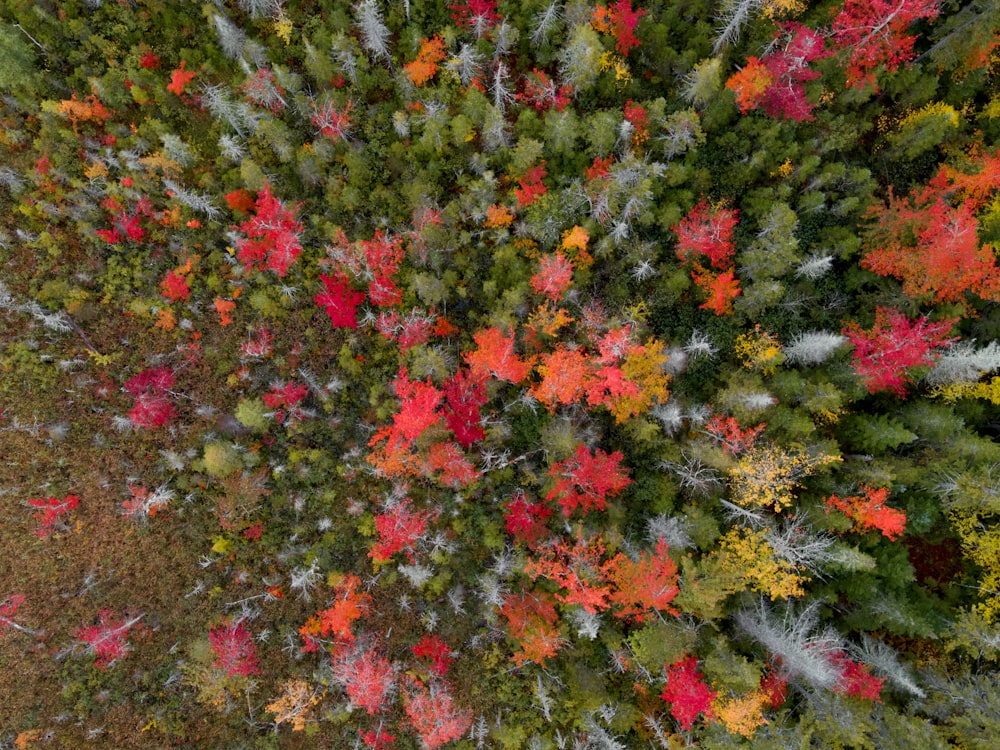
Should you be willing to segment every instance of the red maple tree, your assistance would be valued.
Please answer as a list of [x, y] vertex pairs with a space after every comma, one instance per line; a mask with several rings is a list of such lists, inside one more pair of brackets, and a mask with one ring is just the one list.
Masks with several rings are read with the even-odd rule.
[[258, 192], [255, 204], [255, 214], [235, 228], [246, 236], [237, 241], [237, 256], [248, 270], [270, 270], [280, 277], [285, 277], [302, 251], [300, 236], [304, 226], [296, 218], [296, 209], [289, 208], [273, 195], [269, 183], [265, 183], [263, 189]]
[[129, 631], [142, 620], [143, 614], [128, 619], [124, 618], [119, 619], [114, 618], [110, 609], [102, 609], [98, 614], [98, 622], [94, 625], [82, 627], [73, 632], [73, 636], [86, 644], [88, 652], [97, 656], [95, 666], [101, 669], [107, 668], [126, 656], [130, 650], [128, 639]]
[[861, 494], [841, 498], [833, 494], [823, 502], [828, 509], [838, 510], [855, 522], [855, 529], [862, 531], [874, 529], [879, 531], [890, 540], [894, 540], [904, 532], [907, 518], [904, 511], [893, 508], [887, 504], [889, 488], [881, 488], [861, 487]]
[[518, 180], [518, 187], [514, 191], [519, 209], [525, 207], [533, 203], [538, 197], [547, 193], [547, 188], [542, 181], [547, 174], [544, 160], [538, 164], [528, 169]]
[[757, 439], [766, 427], [765, 423], [743, 430], [735, 418], [716, 414], [706, 422], [703, 431], [727, 453], [732, 456], [736, 456], [752, 448]]
[[457, 442], [465, 448], [469, 448], [476, 442], [487, 436], [481, 425], [482, 418], [479, 410], [487, 402], [486, 377], [481, 373], [475, 374], [469, 369], [460, 369], [444, 382], [442, 390], [445, 402], [445, 424], [455, 435]]
[[523, 82], [523, 91], [516, 94], [516, 99], [533, 107], [540, 113], [552, 107], [557, 111], [563, 111], [570, 102], [572, 93], [572, 86], [568, 85], [558, 86], [544, 71], [533, 69], [524, 75]]
[[415, 656], [429, 660], [431, 673], [439, 677], [444, 677], [454, 659], [451, 655], [451, 649], [441, 637], [436, 635], [427, 634], [416, 644], [410, 648]]
[[410, 678], [403, 693], [404, 709], [411, 725], [419, 736], [425, 750], [435, 750], [448, 742], [458, 739], [467, 731], [472, 721], [472, 711], [459, 709], [454, 703], [448, 683], [436, 679], [428, 685]]
[[320, 279], [327, 292], [314, 295], [314, 300], [328, 315], [334, 327], [357, 328], [357, 308], [364, 298], [363, 294], [352, 289], [346, 277], [342, 275], [332, 277], [320, 273]]
[[709, 688], [697, 667], [698, 661], [695, 657], [687, 657], [677, 661], [666, 669], [667, 682], [661, 694], [662, 699], [670, 704], [671, 715], [678, 721], [682, 729], [689, 731], [700, 713], [707, 719], [715, 718], [711, 705], [718, 694]]
[[561, 343], [554, 351], [542, 355], [537, 370], [542, 380], [530, 389], [531, 395], [553, 412], [559, 404], [572, 404], [578, 402], [587, 392], [588, 384], [593, 375], [593, 368], [586, 354], [580, 349], [572, 349]]
[[165, 368], [153, 368], [139, 373], [124, 383], [124, 389], [135, 397], [133, 407], [127, 416], [134, 426], [150, 429], [164, 425], [176, 415], [175, 407], [169, 399], [169, 389], [174, 385], [174, 374]]
[[613, 34], [616, 40], [616, 50], [626, 56], [631, 49], [640, 45], [639, 41], [635, 36], [634, 32], [641, 18], [647, 14], [646, 9], [633, 9], [631, 0], [616, 0], [607, 6], [599, 4], [595, 9], [592, 16], [592, 25], [600, 32]]
[[700, 256], [706, 256], [713, 268], [722, 269], [731, 266], [734, 252], [733, 233], [739, 219], [739, 210], [710, 206], [704, 198], [691, 209], [679, 223], [671, 227], [671, 231], [678, 235], [678, 240], [675, 251], [678, 258], [684, 265], [698, 260]]
[[338, 643], [352, 643], [355, 638], [351, 625], [366, 612], [371, 602], [371, 597], [362, 591], [362, 581], [354, 574], [345, 574], [335, 581], [333, 603], [326, 609], [310, 617], [300, 629], [299, 634], [305, 641], [302, 651], [311, 652], [318, 650], [321, 638], [333, 636]]
[[881, 702], [881, 690], [886, 678], [878, 678], [871, 674], [870, 667], [853, 660], [843, 651], [837, 649], [829, 657], [830, 663], [841, 670], [840, 678], [834, 690], [839, 693], [860, 699]]
[[950, 346], [956, 339], [947, 336], [957, 319], [947, 319], [932, 324], [926, 316], [912, 321], [897, 309], [877, 307], [874, 327], [865, 331], [856, 322], [851, 322], [841, 330], [854, 346], [852, 366], [870, 393], [888, 390], [905, 397], [906, 387], [912, 380], [911, 371], [914, 367], [932, 365], [940, 356], [942, 350]]
[[531, 362], [522, 359], [514, 353], [515, 338], [513, 334], [506, 335], [498, 328], [493, 327], [475, 332], [473, 338], [477, 347], [476, 351], [467, 351], [463, 355], [474, 376], [492, 376], [500, 380], [518, 384], [527, 377], [531, 370]]
[[621, 618], [633, 618], [640, 622], [651, 619], [654, 612], [679, 613], [669, 604], [679, 592], [677, 566], [669, 556], [667, 543], [660, 537], [653, 553], [643, 551], [635, 561], [621, 552], [612, 559], [609, 576], [616, 588], [609, 599], [621, 608], [615, 615]]
[[39, 634], [15, 622], [13, 618], [21, 605], [25, 600], [25, 596], [20, 594], [15, 594], [0, 602], [0, 634], [2, 634], [8, 627], [28, 635], [35, 636]]
[[78, 506], [80, 498], [76, 495], [69, 495], [61, 499], [54, 497], [39, 499], [28, 499], [28, 505], [41, 511], [32, 515], [38, 525], [33, 531], [38, 538], [45, 538], [60, 530], [68, 529], [61, 517]]
[[216, 658], [212, 666], [222, 670], [229, 676], [236, 677], [256, 675], [262, 673], [252, 634], [247, 629], [242, 620], [233, 621], [229, 620], [210, 629], [209, 634], [210, 647]]
[[546, 495], [546, 501], [557, 500], [567, 517], [579, 507], [585, 514], [591, 510], [605, 510], [608, 497], [614, 497], [632, 482], [625, 468], [620, 465], [624, 455], [618, 450], [608, 454], [597, 448], [592, 454], [582, 442], [570, 458], [552, 465], [547, 475], [555, 481], [555, 485]]
[[845, 0], [832, 24], [832, 42], [835, 48], [847, 54], [849, 58], [846, 70], [847, 86], [862, 88], [867, 85], [875, 86], [875, 73], [880, 67], [890, 72], [912, 59], [915, 36], [905, 34], [918, 19], [934, 19], [939, 12], [940, 0]]
[[528, 592], [523, 590], [518, 593], [512, 594], [504, 600], [500, 613], [507, 621], [508, 634], [518, 643], [519, 650], [511, 656], [517, 666], [521, 666], [526, 662], [541, 664], [547, 659], [555, 655], [564, 643], [557, 624], [559, 619], [552, 595], [542, 592]]
[[370, 715], [377, 713], [385, 707], [395, 686], [396, 671], [390, 662], [374, 648], [357, 646], [340, 650], [333, 659], [333, 679], [343, 686], [352, 704], [363, 709]]
[[419, 538], [426, 533], [429, 520], [435, 515], [429, 511], [420, 511], [413, 509], [411, 498], [406, 497], [393, 501], [384, 511], [375, 516], [374, 523], [378, 539], [370, 548], [368, 555], [375, 563], [386, 563], [396, 552], [404, 552], [410, 561], [413, 561], [413, 546]]
[[170, 83], [166, 86], [166, 90], [179, 96], [183, 94], [187, 85], [193, 80], [196, 74], [194, 72], [185, 70], [186, 61], [181, 61], [180, 66], [176, 69], [172, 71]]
[[530, 281], [532, 288], [538, 293], [558, 302], [563, 296], [566, 290], [572, 284], [573, 265], [562, 253], [557, 252], [543, 257], [539, 260], [540, 268], [532, 277]]
[[813, 120], [812, 104], [805, 95], [803, 84], [820, 76], [819, 72], [809, 68], [810, 63], [831, 55], [825, 48], [825, 40], [823, 35], [806, 27], [798, 22], [782, 24], [775, 37], [776, 47], [761, 58], [751, 57], [741, 71], [733, 75], [726, 83], [726, 88], [734, 91], [742, 113], [762, 106], [769, 117], [782, 117], [797, 121]]
[[536, 550], [535, 556], [529, 559], [524, 568], [526, 574], [533, 579], [541, 577], [555, 582], [564, 591], [555, 594], [556, 599], [567, 604], [578, 604], [592, 614], [611, 606], [612, 584], [609, 575], [614, 563], [603, 560], [606, 547], [600, 536], [595, 536], [585, 539], [580, 528], [572, 545], [562, 540], [552, 542]]
[[549, 533], [545, 521], [554, 511], [545, 504], [540, 502], [534, 503], [529, 501], [523, 490], [517, 490], [505, 505], [505, 528], [508, 534], [512, 535], [516, 541], [523, 542], [531, 548]]

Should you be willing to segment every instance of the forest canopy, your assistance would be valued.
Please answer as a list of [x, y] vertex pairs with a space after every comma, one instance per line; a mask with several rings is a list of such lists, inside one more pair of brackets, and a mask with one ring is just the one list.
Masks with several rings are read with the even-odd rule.
[[1000, 734], [1000, 444], [1000, 7], [987, 0], [732, 0], [683, 2], [532, 0], [299, 2], [295, 0], [2, 0], [0, 15], [0, 456], [4, 572], [0, 594], [0, 742], [4, 747], [489, 748], [991, 748]]

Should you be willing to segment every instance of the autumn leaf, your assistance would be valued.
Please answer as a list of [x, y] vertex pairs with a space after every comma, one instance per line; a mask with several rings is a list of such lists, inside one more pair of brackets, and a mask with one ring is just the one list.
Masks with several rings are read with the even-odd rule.
[[854, 527], [856, 531], [877, 530], [890, 540], [895, 540], [904, 532], [907, 518], [904, 511], [893, 508], [887, 504], [889, 489], [884, 487], [877, 489], [869, 487], [861, 487], [861, 494], [841, 498], [833, 494], [823, 502], [828, 509], [838, 510], [854, 521]]
[[662, 699], [670, 704], [670, 713], [679, 723], [683, 730], [689, 731], [700, 713], [707, 719], [714, 718], [712, 704], [718, 694], [709, 688], [697, 667], [698, 660], [694, 657], [688, 657], [668, 666], [666, 672], [667, 683], [661, 694]]
[[492, 376], [498, 379], [513, 383], [519, 383], [527, 377], [531, 370], [531, 363], [522, 359], [514, 353], [515, 338], [513, 334], [506, 337], [500, 329], [495, 327], [478, 331], [472, 336], [478, 349], [462, 354], [474, 376]]
[[353, 329], [357, 328], [357, 308], [364, 298], [364, 294], [353, 290], [344, 276], [340, 275], [332, 277], [320, 273], [320, 279], [324, 286], [325, 292], [314, 296], [314, 301], [326, 312], [335, 328], [341, 327]]

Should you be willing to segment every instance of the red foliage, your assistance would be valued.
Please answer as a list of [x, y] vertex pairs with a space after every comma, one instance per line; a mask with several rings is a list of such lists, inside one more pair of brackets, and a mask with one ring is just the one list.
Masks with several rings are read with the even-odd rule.
[[929, 299], [939, 303], [961, 301], [969, 290], [986, 299], [1000, 300], [1000, 272], [991, 245], [980, 243], [977, 235], [978, 223], [974, 214], [974, 201], [970, 198], [955, 206], [949, 205], [943, 193], [932, 186], [921, 192], [913, 191], [908, 199], [897, 198], [890, 193], [888, 203], [874, 209], [868, 214], [878, 221], [867, 233], [866, 244], [869, 248], [861, 262], [862, 266], [883, 276], [892, 276], [902, 281], [904, 294], [916, 299]]
[[360, 591], [362, 583], [358, 577], [352, 574], [345, 574], [334, 588], [334, 600], [330, 607], [310, 617], [299, 631], [305, 642], [303, 650], [308, 652], [317, 651], [320, 637], [334, 636], [340, 643], [352, 643], [355, 637], [351, 629], [352, 624], [364, 614], [371, 602], [371, 596]]
[[675, 251], [679, 260], [686, 265], [697, 260], [699, 256], [706, 256], [713, 268], [722, 269], [731, 266], [734, 252], [733, 233], [739, 219], [739, 211], [735, 209], [726, 209], [715, 206], [710, 207], [705, 199], [701, 199], [678, 224], [670, 228], [677, 235], [678, 241]]
[[298, 385], [290, 382], [283, 385], [277, 383], [272, 385], [270, 392], [262, 396], [263, 403], [270, 409], [275, 410], [275, 420], [286, 423], [303, 419], [306, 413], [298, 406], [309, 392], [306, 385]]
[[9, 627], [30, 634], [30, 631], [17, 624], [12, 619], [25, 599], [25, 595], [15, 594], [0, 602], [0, 635]]
[[364, 731], [359, 731], [359, 738], [372, 750], [384, 750], [392, 744], [397, 737], [386, 732], [380, 726], [374, 730]]
[[612, 591], [609, 575], [614, 563], [602, 561], [606, 547], [598, 535], [585, 540], [580, 529], [572, 547], [563, 541], [552, 543], [538, 550], [535, 557], [529, 559], [524, 568], [525, 573], [533, 579], [543, 577], [555, 583], [566, 592], [554, 594], [557, 600], [568, 604], [579, 604], [588, 612], [595, 613], [610, 606]]
[[585, 171], [585, 177], [588, 181], [606, 178], [610, 176], [610, 167], [614, 161], [614, 156], [609, 156], [605, 158], [595, 157], [593, 163]]
[[379, 712], [386, 704], [395, 685], [396, 672], [391, 663], [374, 649], [359, 648], [353, 649], [342, 649], [333, 661], [333, 679], [343, 686], [352, 704], [364, 709], [369, 715]]
[[669, 605], [679, 592], [677, 566], [669, 556], [667, 543], [660, 537], [654, 553], [643, 552], [636, 561], [621, 553], [612, 558], [609, 575], [616, 588], [611, 597], [611, 602], [623, 608], [615, 614], [621, 618], [632, 617], [641, 622], [651, 619], [652, 611], [679, 614]]
[[532, 503], [528, 501], [523, 491], [518, 490], [505, 505], [505, 529], [516, 541], [524, 542], [531, 548], [549, 533], [545, 523], [547, 518], [552, 515], [553, 510], [543, 503]]
[[397, 395], [401, 402], [399, 412], [394, 415], [392, 430], [407, 441], [413, 441], [429, 428], [438, 422], [441, 416], [434, 412], [444, 396], [432, 383], [429, 378], [422, 382], [409, 380], [407, 368], [403, 367], [399, 371], [393, 385]]
[[166, 424], [175, 416], [176, 410], [167, 397], [170, 389], [174, 383], [173, 373], [163, 367], [144, 371], [134, 376], [125, 383], [124, 388], [135, 397], [134, 405], [128, 416], [134, 426], [150, 429]]
[[505, 336], [499, 328], [489, 328], [478, 331], [474, 334], [474, 341], [479, 349], [473, 352], [465, 352], [463, 356], [470, 367], [473, 376], [491, 375], [495, 378], [513, 383], [519, 383], [527, 377], [531, 370], [531, 363], [523, 360], [514, 353], [514, 335]]
[[378, 540], [371, 546], [368, 556], [376, 563], [385, 563], [397, 552], [404, 552], [409, 560], [413, 562], [413, 545], [427, 530], [429, 521], [433, 514], [429, 511], [417, 511], [412, 508], [412, 501], [407, 497], [391, 502], [384, 512], [376, 515], [374, 521]]
[[762, 105], [769, 117], [783, 117], [797, 121], [813, 120], [812, 103], [806, 98], [802, 83], [819, 77], [820, 72], [809, 69], [808, 64], [832, 54], [825, 50], [825, 41], [823, 36], [799, 23], [785, 23], [777, 35], [778, 47], [759, 60], [755, 57], [748, 58], [747, 65], [727, 81], [726, 88], [733, 90], [743, 113]]
[[144, 69], [158, 69], [161, 61], [160, 58], [151, 51], [147, 50], [140, 58], [139, 63], [140, 67]]
[[736, 418], [715, 415], [705, 424], [704, 431], [731, 456], [736, 456], [752, 448], [757, 439], [766, 427], [766, 423], [742, 430]]
[[229, 676], [235, 677], [256, 675], [262, 673], [253, 637], [241, 621], [234, 622], [230, 621], [210, 629], [209, 634], [210, 647], [216, 657], [212, 666], [222, 670]]
[[772, 669], [761, 678], [760, 689], [773, 709], [779, 708], [786, 701], [787, 693], [788, 679], [779, 671]]
[[540, 269], [532, 277], [530, 282], [535, 291], [555, 301], [559, 301], [572, 282], [573, 265], [562, 253], [558, 252], [540, 258]]
[[956, 340], [946, 336], [957, 319], [947, 319], [931, 324], [925, 316], [912, 322], [896, 309], [879, 307], [876, 312], [875, 326], [866, 331], [853, 321], [841, 330], [854, 346], [852, 366], [870, 393], [889, 390], [905, 398], [907, 385], [913, 378], [909, 371], [914, 367], [932, 365], [940, 356], [940, 350], [948, 347]]
[[67, 528], [61, 519], [63, 515], [76, 508], [79, 503], [79, 497], [75, 495], [68, 495], [62, 499], [53, 497], [41, 499], [28, 499], [28, 505], [42, 512], [32, 514], [38, 525], [34, 530], [34, 534], [39, 538], [46, 538], [58, 530]]
[[731, 269], [717, 275], [707, 271], [700, 273], [696, 271], [692, 271], [692, 279], [702, 290], [706, 295], [707, 299], [699, 308], [713, 311], [718, 316], [733, 314], [733, 301], [741, 292], [739, 279], [735, 277], [735, 271]]
[[280, 112], [286, 105], [283, 95], [287, 92], [276, 84], [273, 70], [266, 67], [260, 67], [252, 74], [240, 88], [248, 100], [275, 113]]
[[415, 656], [430, 660], [432, 673], [441, 678], [445, 675], [454, 659], [450, 655], [451, 649], [448, 645], [440, 636], [427, 634], [422, 638], [420, 642], [411, 648]]
[[837, 651], [831, 655], [830, 662], [842, 670], [838, 684], [835, 688], [836, 692], [861, 699], [881, 702], [880, 693], [886, 678], [879, 678], [872, 675], [869, 666], [853, 661], [842, 651]]
[[581, 442], [572, 457], [552, 465], [547, 476], [556, 480], [556, 484], [546, 495], [546, 501], [558, 500], [567, 518], [578, 506], [585, 514], [592, 509], [605, 510], [607, 498], [618, 494], [633, 481], [627, 475], [627, 470], [619, 465], [624, 455], [618, 451], [608, 454], [597, 448], [592, 454]]
[[427, 342], [433, 332], [434, 315], [426, 313], [418, 308], [413, 308], [409, 314], [404, 317], [397, 310], [380, 311], [375, 324], [377, 330], [386, 338], [396, 341], [401, 351], [405, 351], [412, 347]]
[[835, 48], [850, 55], [846, 70], [847, 86], [862, 88], [868, 84], [875, 86], [875, 71], [882, 66], [888, 71], [896, 70], [900, 64], [912, 60], [915, 37], [905, 33], [913, 23], [920, 19], [931, 19], [937, 17], [940, 0], [846, 0], [832, 23], [832, 38]]
[[890, 540], [894, 540], [905, 531], [906, 515], [904, 511], [893, 508], [886, 504], [889, 493], [888, 488], [861, 487], [862, 494], [843, 498], [833, 495], [823, 501], [827, 508], [838, 510], [855, 522], [855, 529], [862, 531], [874, 529], [879, 531]]
[[518, 180], [519, 187], [514, 190], [515, 195], [519, 209], [525, 207], [534, 202], [536, 198], [547, 193], [547, 188], [542, 181], [547, 174], [544, 160], [541, 163], [532, 167], [523, 175]]
[[415, 680], [410, 680], [403, 694], [405, 712], [412, 726], [419, 736], [426, 750], [435, 750], [448, 742], [462, 737], [472, 723], [472, 711], [458, 709], [454, 704], [447, 683], [435, 681], [428, 686]]
[[224, 196], [225, 201], [231, 210], [238, 211], [249, 216], [254, 207], [254, 197], [246, 190], [241, 188], [232, 191]]
[[431, 445], [428, 451], [426, 468], [423, 472], [426, 477], [436, 472], [440, 472], [437, 481], [446, 486], [455, 488], [464, 487], [470, 484], [479, 477], [479, 473], [466, 457], [459, 445], [454, 442], [442, 442]]
[[443, 392], [445, 400], [445, 423], [452, 430], [458, 443], [468, 449], [473, 443], [487, 436], [481, 425], [480, 408], [487, 402], [486, 376], [481, 373], [475, 374], [470, 370], [464, 369], [458, 371], [443, 384]]
[[316, 109], [311, 119], [312, 124], [318, 129], [319, 133], [335, 143], [346, 139], [350, 131], [351, 124], [350, 113], [352, 107], [350, 102], [339, 112], [335, 109], [332, 103], [327, 102]]
[[238, 240], [238, 257], [248, 270], [268, 268], [281, 278], [285, 276], [302, 251], [299, 235], [304, 229], [295, 214], [296, 209], [289, 209], [272, 194], [269, 183], [265, 183], [263, 190], [259, 191], [255, 203], [256, 214], [235, 228], [247, 237]]
[[715, 718], [711, 706], [717, 694], [708, 687], [697, 667], [697, 660], [694, 656], [677, 661], [666, 669], [667, 684], [661, 694], [662, 699], [669, 703], [671, 715], [678, 721], [684, 731], [689, 731], [700, 713], [707, 719]]
[[359, 244], [365, 258], [368, 273], [372, 278], [367, 295], [372, 303], [381, 306], [391, 306], [399, 303], [403, 297], [395, 285], [392, 277], [397, 273], [404, 257], [403, 235], [389, 237], [381, 229], [376, 231], [371, 240], [361, 240]]
[[612, 33], [616, 40], [616, 50], [626, 56], [631, 49], [640, 45], [639, 40], [635, 37], [634, 32], [641, 18], [648, 13], [645, 9], [633, 10], [631, 0], [618, 0], [607, 6], [599, 5], [595, 8], [592, 18], [592, 26], [603, 33]]
[[72, 636], [87, 644], [88, 650], [98, 658], [94, 665], [103, 670], [126, 656], [129, 652], [128, 633], [141, 619], [141, 615], [128, 620], [124, 619], [117, 620], [113, 618], [111, 610], [103, 609], [98, 614], [98, 623], [94, 625], [80, 628], [74, 632]]
[[531, 387], [531, 395], [547, 407], [550, 411], [554, 411], [558, 404], [571, 404], [580, 400], [587, 392], [589, 382], [593, 376], [593, 368], [584, 352], [579, 349], [571, 349], [561, 343], [555, 350], [542, 356], [537, 372], [542, 376], [542, 381]]
[[166, 87], [168, 91], [179, 96], [183, 94], [187, 85], [194, 79], [196, 73], [185, 70], [186, 61], [182, 61], [177, 69], [173, 70], [171, 74], [171, 81]]
[[500, 611], [507, 621], [509, 635], [519, 643], [520, 650], [511, 657], [518, 667], [529, 661], [540, 664], [557, 653], [563, 643], [557, 624], [559, 620], [551, 595], [542, 592], [532, 593], [523, 591], [506, 597]]
[[533, 69], [524, 76], [523, 83], [523, 92], [516, 94], [516, 99], [533, 107], [539, 112], [552, 108], [558, 111], [563, 111], [570, 102], [570, 98], [572, 94], [572, 85], [557, 86], [544, 71]]
[[500, 16], [496, 13], [496, 0], [465, 0], [461, 3], [449, 4], [448, 8], [452, 11], [452, 19], [458, 26], [464, 26], [474, 29], [478, 34], [490, 29], [500, 20]]
[[189, 299], [190, 295], [190, 289], [185, 275], [174, 270], [172, 270], [162, 279], [160, 284], [161, 294], [171, 302], [182, 301]]
[[320, 278], [327, 292], [314, 295], [314, 301], [328, 314], [334, 327], [357, 328], [357, 308], [364, 298], [364, 294], [353, 290], [345, 276], [332, 277], [320, 273]]

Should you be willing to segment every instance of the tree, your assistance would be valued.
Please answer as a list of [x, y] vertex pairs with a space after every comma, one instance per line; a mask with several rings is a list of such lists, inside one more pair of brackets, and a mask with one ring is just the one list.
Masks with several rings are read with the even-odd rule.
[[755, 57], [749, 58], [745, 67], [727, 81], [726, 88], [734, 91], [742, 113], [762, 106], [769, 117], [783, 117], [796, 121], [813, 120], [812, 105], [806, 97], [802, 84], [819, 77], [820, 72], [809, 69], [809, 64], [828, 56], [823, 35], [810, 29], [799, 23], [782, 24], [775, 38], [776, 48], [759, 59]]
[[216, 657], [212, 665], [221, 670], [231, 677], [245, 677], [261, 674], [261, 669], [253, 637], [241, 620], [230, 620], [210, 629], [209, 634], [210, 647]]
[[442, 389], [445, 403], [445, 422], [455, 435], [457, 441], [465, 448], [469, 448], [476, 442], [487, 436], [481, 425], [482, 418], [479, 410], [487, 402], [486, 383], [486, 376], [481, 373], [477, 376], [468, 369], [461, 369], [445, 381]]
[[430, 668], [432, 673], [439, 677], [444, 677], [450, 665], [455, 660], [450, 655], [452, 650], [440, 636], [426, 634], [419, 643], [410, 648], [413, 654], [420, 658], [428, 659], [431, 663]]
[[651, 619], [651, 611], [679, 614], [670, 604], [679, 592], [677, 566], [670, 557], [667, 542], [661, 536], [658, 540], [654, 553], [643, 551], [635, 561], [620, 552], [613, 558], [609, 576], [615, 587], [611, 597], [612, 603], [622, 608], [615, 615], [622, 618], [635, 618], [639, 623]]
[[582, 529], [579, 529], [572, 546], [563, 541], [553, 541], [539, 548], [534, 557], [529, 559], [524, 568], [526, 574], [533, 579], [543, 577], [555, 583], [566, 592], [554, 594], [557, 600], [568, 604], [579, 604], [589, 613], [593, 614], [610, 606], [612, 587], [609, 575], [612, 565], [603, 559], [606, 545], [598, 535], [584, 540]]
[[343, 686], [352, 704], [363, 709], [370, 715], [376, 714], [385, 707], [395, 687], [396, 671], [392, 664], [374, 648], [356, 645], [352, 648], [343, 648], [338, 650], [333, 660], [333, 680]]
[[891, 276], [903, 281], [903, 292], [917, 300], [941, 303], [961, 301], [970, 291], [986, 299], [1000, 300], [1000, 270], [997, 266], [992, 247], [988, 244], [981, 244], [977, 235], [978, 223], [974, 213], [976, 202], [970, 197], [954, 206], [947, 200], [945, 192], [932, 185], [920, 191], [914, 190], [908, 198], [897, 198], [890, 192], [888, 202], [872, 209], [868, 216], [876, 221], [869, 225], [865, 234], [866, 251], [860, 265], [883, 276]]
[[196, 74], [194, 72], [185, 70], [186, 61], [181, 61], [179, 68], [172, 71], [170, 83], [166, 87], [168, 91], [180, 97], [185, 91], [186, 86], [193, 80]]
[[544, 256], [540, 260], [540, 268], [531, 278], [530, 283], [536, 292], [545, 296], [554, 301], [559, 301], [572, 282], [573, 264], [560, 252]]
[[45, 538], [60, 530], [68, 529], [67, 525], [62, 521], [62, 516], [78, 506], [80, 498], [76, 495], [68, 495], [62, 499], [54, 497], [42, 499], [28, 499], [28, 505], [41, 511], [32, 515], [38, 525], [33, 532], [39, 538]]
[[523, 490], [517, 490], [504, 506], [505, 529], [516, 541], [525, 543], [531, 548], [549, 533], [546, 524], [546, 520], [554, 511], [545, 504], [540, 502], [530, 502]]
[[473, 337], [478, 349], [463, 353], [463, 357], [469, 365], [473, 376], [490, 375], [500, 380], [518, 384], [527, 377], [531, 370], [531, 362], [522, 360], [514, 351], [515, 338], [513, 334], [507, 336], [498, 328], [488, 328], [476, 332]]
[[874, 529], [879, 531], [890, 540], [895, 540], [905, 530], [906, 520], [906, 513], [887, 505], [889, 490], [885, 487], [877, 489], [870, 487], [861, 487], [861, 494], [841, 498], [833, 494], [824, 501], [826, 508], [840, 511], [855, 522], [854, 530], [863, 531]]
[[472, 711], [460, 709], [455, 705], [447, 683], [442, 681], [434, 681], [426, 684], [410, 678], [403, 692], [405, 712], [412, 726], [419, 736], [425, 750], [435, 750], [448, 742], [460, 738], [468, 729], [472, 722]]
[[395, 553], [403, 551], [411, 562], [413, 562], [413, 545], [426, 532], [432, 513], [428, 511], [417, 511], [412, 508], [412, 502], [408, 497], [391, 502], [384, 512], [376, 515], [374, 521], [378, 539], [372, 546], [368, 556], [377, 564], [387, 562]]
[[677, 235], [678, 241], [674, 252], [683, 264], [687, 265], [699, 260], [699, 256], [707, 257], [711, 266], [717, 269], [725, 269], [731, 267], [734, 253], [733, 233], [739, 220], [739, 210], [710, 206], [704, 197], [689, 211], [679, 223], [670, 228]]
[[625, 468], [620, 466], [624, 454], [618, 451], [608, 454], [597, 448], [592, 454], [582, 442], [577, 447], [572, 457], [552, 465], [547, 475], [557, 483], [546, 495], [546, 501], [557, 500], [567, 517], [579, 507], [585, 514], [591, 510], [605, 510], [608, 497], [616, 496], [632, 482]]
[[639, 40], [635, 37], [634, 32], [641, 18], [646, 15], [648, 11], [644, 9], [633, 9], [631, 0], [616, 0], [608, 5], [598, 4], [593, 13], [592, 22], [594, 28], [603, 33], [610, 33], [614, 35], [616, 42], [616, 49], [623, 55], [628, 55], [631, 49], [640, 45]]
[[328, 315], [334, 327], [357, 328], [357, 308], [364, 298], [363, 294], [352, 289], [346, 277], [342, 275], [332, 277], [320, 273], [320, 279], [327, 292], [315, 295], [314, 300]]
[[507, 629], [509, 636], [518, 642], [519, 648], [511, 657], [517, 666], [522, 666], [526, 661], [542, 665], [546, 659], [554, 657], [564, 643], [558, 627], [559, 618], [555, 608], [552, 596], [543, 592], [528, 592], [523, 590], [504, 599], [500, 612], [507, 621]]
[[531, 395], [553, 412], [559, 404], [571, 404], [577, 402], [586, 394], [588, 383], [592, 376], [592, 368], [585, 353], [581, 350], [569, 348], [561, 342], [555, 350], [542, 356], [536, 372], [542, 377], [540, 382], [531, 387]]
[[320, 638], [332, 636], [340, 643], [352, 643], [355, 638], [351, 628], [353, 623], [366, 613], [372, 598], [361, 590], [362, 581], [351, 573], [337, 577], [331, 577], [334, 587], [334, 601], [328, 608], [310, 617], [298, 632], [306, 642], [302, 650], [309, 652], [318, 650]]
[[255, 204], [255, 214], [235, 228], [246, 236], [237, 241], [237, 255], [248, 271], [268, 269], [280, 277], [286, 276], [302, 250], [299, 236], [304, 228], [296, 217], [296, 209], [288, 208], [272, 194], [269, 183], [265, 182], [263, 189], [258, 192]]
[[698, 668], [698, 660], [694, 656], [681, 659], [666, 668], [666, 684], [661, 694], [661, 698], [670, 705], [670, 713], [679, 723], [683, 730], [689, 731], [700, 713], [707, 719], [715, 718], [711, 705], [718, 694], [709, 688]]
[[421, 40], [420, 48], [415, 60], [403, 66], [404, 72], [414, 85], [420, 87], [432, 79], [437, 72], [438, 66], [446, 57], [446, 45], [439, 34], [429, 39], [425, 38]]
[[906, 387], [912, 380], [912, 368], [933, 365], [944, 350], [956, 340], [947, 336], [957, 319], [947, 319], [931, 324], [926, 316], [912, 321], [897, 309], [877, 307], [874, 328], [864, 330], [855, 322], [851, 322], [841, 330], [854, 347], [852, 363], [855, 372], [862, 380], [868, 391], [872, 393], [888, 390], [902, 397], [906, 397]]
[[141, 614], [130, 619], [115, 619], [110, 609], [102, 609], [98, 614], [98, 622], [94, 625], [82, 627], [73, 632], [73, 636], [85, 643], [88, 651], [96, 656], [95, 666], [104, 670], [126, 656], [130, 651], [128, 640], [129, 631], [140, 622], [144, 615]]
[[165, 368], [155, 368], [142, 371], [124, 383], [124, 389], [135, 397], [133, 407], [127, 416], [134, 426], [149, 429], [165, 425], [176, 415], [176, 409], [168, 397], [170, 390], [174, 383], [174, 374]]
[[916, 37], [907, 35], [906, 31], [919, 19], [934, 19], [939, 11], [939, 0], [845, 0], [832, 24], [832, 42], [835, 49], [849, 56], [846, 72], [848, 87], [875, 86], [875, 73], [880, 67], [892, 72], [913, 57], [913, 48]]

